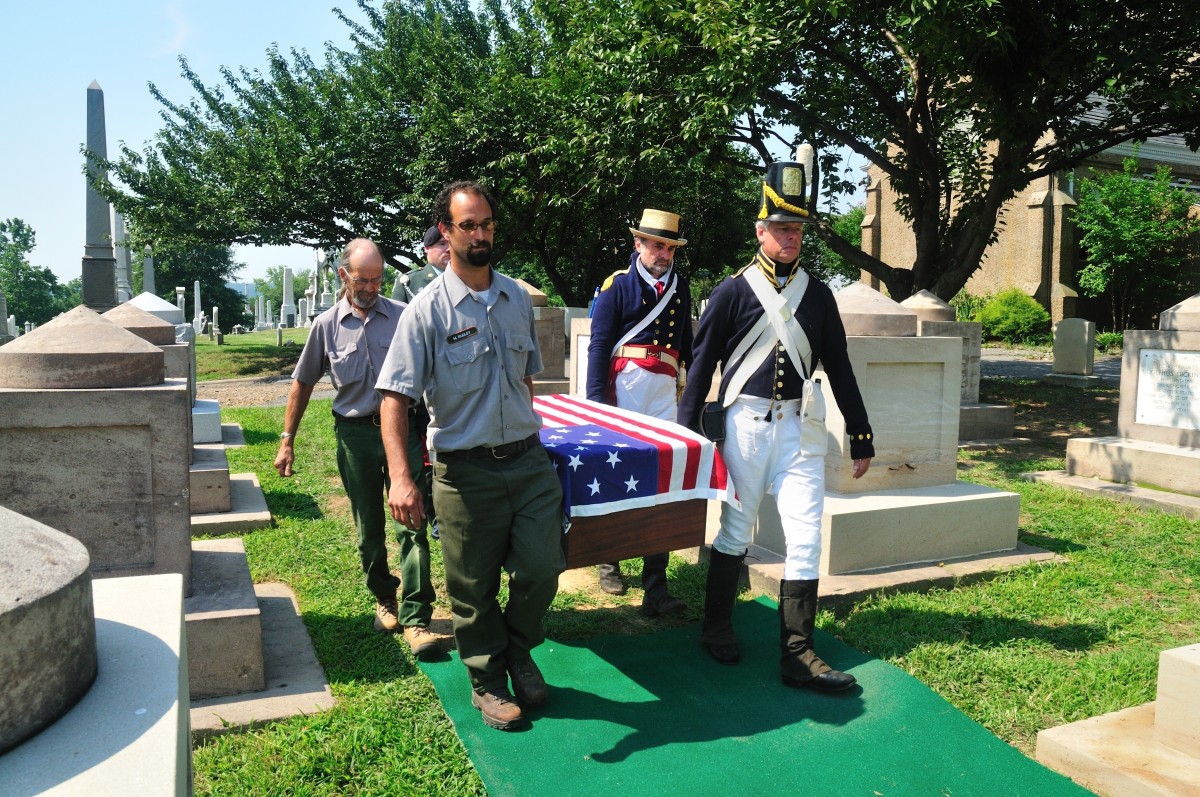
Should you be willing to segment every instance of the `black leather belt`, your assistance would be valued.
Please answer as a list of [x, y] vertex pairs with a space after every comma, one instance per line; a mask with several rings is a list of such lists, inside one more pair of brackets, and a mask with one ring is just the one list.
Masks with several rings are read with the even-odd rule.
[[362, 416], [352, 417], [344, 416], [334, 412], [335, 423], [341, 424], [360, 425], [368, 425], [377, 427], [381, 427], [381, 419], [378, 413], [368, 416]]
[[534, 447], [540, 446], [539, 434], [535, 433], [525, 439], [493, 447], [479, 446], [469, 449], [437, 452], [437, 458], [462, 458], [466, 459], [479, 458], [487, 458], [502, 461], [514, 458]]

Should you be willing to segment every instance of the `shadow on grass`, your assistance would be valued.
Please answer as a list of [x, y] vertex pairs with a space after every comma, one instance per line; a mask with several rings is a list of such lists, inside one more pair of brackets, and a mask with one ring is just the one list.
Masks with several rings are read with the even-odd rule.
[[[303, 618], [320, 662], [330, 684], [381, 683], [415, 675], [418, 671], [401, 634], [382, 633], [374, 630], [372, 605], [363, 601], [363, 613], [351, 616], [342, 616], [317, 613], [305, 613]], [[439, 657], [433, 660], [449, 661], [449, 640], [444, 640]], [[445, 628], [431, 628], [438, 633], [448, 633], [448, 623]]]
[[1059, 553], [1078, 552], [1087, 550], [1087, 546], [1046, 535], [1021, 531], [1019, 535], [1020, 541], [1029, 545]]
[[323, 518], [319, 505], [310, 494], [289, 490], [264, 490], [264, 495], [271, 513], [276, 519], [285, 518], [308, 520]]
[[1091, 649], [1107, 639], [1104, 628], [1096, 625], [1075, 623], [1049, 626], [1010, 617], [981, 613], [968, 614], [897, 608], [863, 609], [848, 617], [841, 625], [845, 637], [855, 639], [881, 658], [893, 660], [907, 654], [919, 646], [932, 643], [951, 645], [966, 643], [979, 648], [1001, 648], [1018, 639], [1041, 641], [1063, 651], [1082, 651]]

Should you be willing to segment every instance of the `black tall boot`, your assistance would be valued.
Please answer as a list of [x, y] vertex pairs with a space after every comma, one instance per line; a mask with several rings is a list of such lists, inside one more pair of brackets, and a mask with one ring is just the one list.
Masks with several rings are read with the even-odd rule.
[[669, 593], [666, 572], [669, 561], [669, 552], [645, 556], [643, 560], [642, 585], [644, 593], [641, 609], [644, 616], [652, 619], [664, 615], [673, 614], [686, 610], [686, 604]]
[[853, 686], [857, 681], [853, 676], [833, 669], [814, 653], [812, 638], [817, 610], [818, 580], [783, 580], [780, 584], [779, 613], [780, 622], [781, 680], [786, 686], [811, 688], [821, 691], [839, 691]]
[[719, 663], [732, 665], [740, 661], [741, 655], [732, 624], [732, 612], [738, 589], [745, 554], [734, 556], [711, 549], [708, 569], [704, 615], [701, 632], [701, 644]]

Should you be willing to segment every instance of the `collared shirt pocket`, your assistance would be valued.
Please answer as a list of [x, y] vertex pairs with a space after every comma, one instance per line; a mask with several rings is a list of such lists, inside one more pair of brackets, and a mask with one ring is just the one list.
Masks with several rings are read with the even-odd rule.
[[337, 351], [330, 351], [328, 355], [331, 383], [335, 389], [340, 389], [342, 386], [364, 380], [367, 372], [367, 356], [357, 356], [358, 346], [356, 341]]
[[509, 334], [505, 340], [504, 363], [509, 379], [515, 382], [521, 381], [525, 376], [529, 358], [535, 349], [535, 344], [532, 338], [527, 335], [517, 334]]
[[452, 383], [457, 390], [467, 393], [482, 389], [488, 381], [488, 373], [491, 369], [482, 360], [490, 350], [487, 341], [476, 335], [445, 348], [445, 354]]

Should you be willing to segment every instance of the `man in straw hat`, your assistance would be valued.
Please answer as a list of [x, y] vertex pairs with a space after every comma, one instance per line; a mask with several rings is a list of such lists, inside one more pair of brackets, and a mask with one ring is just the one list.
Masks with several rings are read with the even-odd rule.
[[814, 653], [812, 638], [817, 607], [826, 446], [825, 409], [820, 383], [811, 377], [820, 360], [850, 436], [854, 479], [866, 473], [874, 453], [871, 428], [847, 352], [846, 334], [831, 291], [798, 265], [804, 223], [810, 221], [805, 189], [812, 162], [772, 163], [763, 182], [756, 232], [760, 247], [751, 262], [714, 289], [698, 327], [689, 381], [680, 401], [678, 422], [693, 429], [701, 429], [707, 391], [718, 364], [722, 365], [721, 381], [716, 424], [724, 433], [721, 451], [741, 506], [721, 505], [721, 525], [711, 549], [701, 641], [707, 652], [722, 664], [735, 664], [742, 658], [731, 620], [742, 567], [764, 492], [775, 494], [787, 548], [779, 598], [781, 675], [784, 685], [836, 692], [854, 686], [855, 676], [832, 669]]
[[[673, 261], [677, 248], [687, 244], [680, 231], [680, 216], [670, 212], [646, 208], [637, 228], [629, 228], [635, 245], [628, 268], [613, 273], [604, 282], [593, 305], [587, 372], [587, 398], [674, 422], [677, 410], [677, 385], [684, 365], [691, 361], [692, 341], [691, 305], [688, 281], [674, 270]], [[643, 614], [651, 618], [684, 610], [686, 605], [668, 592], [666, 573], [669, 551], [643, 557]], [[624, 594], [625, 588], [618, 561], [599, 565], [601, 589], [612, 594]]]

